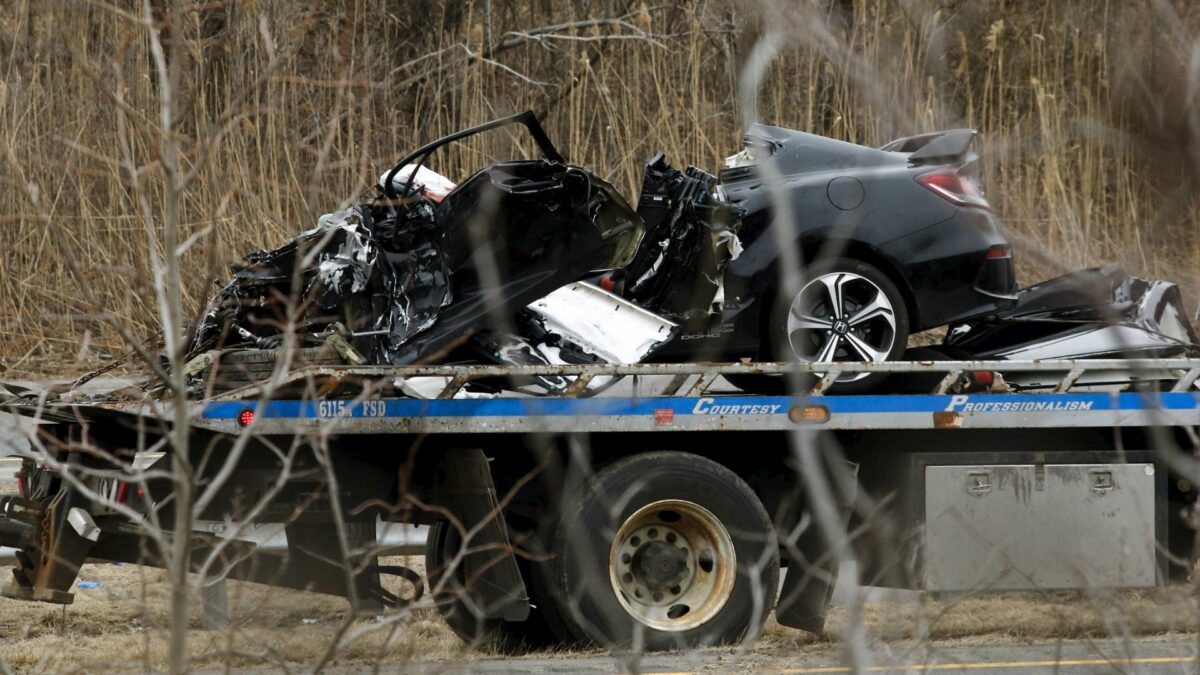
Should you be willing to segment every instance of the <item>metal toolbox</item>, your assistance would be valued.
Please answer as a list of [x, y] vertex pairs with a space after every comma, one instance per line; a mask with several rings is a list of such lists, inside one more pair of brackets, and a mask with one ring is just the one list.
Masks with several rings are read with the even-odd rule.
[[1143, 587], [1158, 585], [1163, 577], [1159, 541], [1165, 545], [1164, 484], [1151, 461], [1131, 463], [1112, 463], [944, 465], [918, 463], [921, 479], [917, 507], [923, 514], [921, 576], [926, 591], [966, 591], [1032, 589]]

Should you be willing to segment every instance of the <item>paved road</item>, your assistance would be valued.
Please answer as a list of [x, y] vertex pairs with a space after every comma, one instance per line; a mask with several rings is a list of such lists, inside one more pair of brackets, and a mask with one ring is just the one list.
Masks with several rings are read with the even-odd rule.
[[[667, 674], [722, 672], [745, 672], [791, 674], [878, 672], [915, 673], [976, 673], [980, 675], [1119, 673], [1142, 673], [1152, 675], [1197, 673], [1196, 646], [1195, 642], [1147, 640], [1126, 643], [1109, 641], [1091, 642], [1076, 641], [1045, 644], [931, 645], [913, 653], [873, 654], [871, 662], [854, 669], [838, 654], [799, 657], [774, 650], [767, 652], [752, 648], [740, 656], [727, 649], [713, 649], [684, 654], [651, 655], [636, 660], [605, 656], [549, 658], [521, 658], [416, 664], [405, 664], [404, 671], [419, 673], [578, 673], [593, 675], [633, 672]], [[368, 668], [335, 668], [331, 672], [345, 675], [370, 672]]]

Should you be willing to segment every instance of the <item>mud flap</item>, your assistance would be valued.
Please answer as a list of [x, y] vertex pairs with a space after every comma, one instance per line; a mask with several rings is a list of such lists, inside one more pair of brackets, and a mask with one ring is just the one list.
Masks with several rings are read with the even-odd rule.
[[[787, 571], [775, 611], [777, 621], [782, 625], [821, 635], [823, 631], [837, 578], [839, 561], [837, 542], [830, 542], [819, 526], [812, 524], [805, 528], [792, 546], [785, 546], [782, 554], [787, 564]], [[857, 464], [847, 462], [837, 470], [826, 470], [826, 479], [836, 500], [836, 509], [844, 537], [857, 494]], [[809, 502], [804, 508], [811, 512], [813, 505]]]
[[[399, 604], [399, 598], [382, 588], [379, 566], [365, 558], [376, 556], [376, 523], [373, 515], [369, 518], [344, 519], [343, 527], [349, 550], [344, 552], [332, 523], [303, 522], [290, 524], [285, 527], [289, 555], [284, 566], [285, 584], [327, 593], [344, 595], [357, 612], [376, 613]], [[353, 589], [347, 584], [347, 567], [353, 572]]]
[[44, 511], [29, 510], [20, 515], [27, 517], [40, 517], [40, 524], [34, 527], [39, 536], [29, 538], [28, 544], [17, 551], [12, 581], [3, 589], [2, 596], [15, 599], [65, 604], [72, 604], [74, 598], [73, 593], [69, 592], [99, 533], [84, 507], [85, 500], [72, 490], [64, 489], [57, 494]]
[[474, 606], [481, 608], [484, 617], [515, 622], [527, 620], [530, 612], [529, 598], [509, 538], [506, 521], [500, 508], [487, 459], [481, 449], [449, 449], [442, 455], [438, 469], [438, 500], [459, 519], [465, 532], [473, 533], [461, 563], [468, 583], [465, 592], [471, 595]]

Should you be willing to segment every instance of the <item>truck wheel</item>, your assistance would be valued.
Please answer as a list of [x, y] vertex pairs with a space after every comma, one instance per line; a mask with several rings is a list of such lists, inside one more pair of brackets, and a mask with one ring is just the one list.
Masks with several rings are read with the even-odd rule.
[[538, 601], [527, 561], [518, 556], [518, 564], [532, 601], [529, 616], [524, 622], [511, 622], [483, 616], [482, 609], [470, 601], [466, 592], [465, 573], [461, 564], [454, 566], [451, 579], [443, 579], [445, 572], [461, 549], [461, 535], [449, 521], [440, 520], [431, 527], [427, 537], [425, 554], [428, 585], [440, 614], [455, 634], [472, 647], [508, 654], [513, 654], [549, 648], [560, 643], [548, 625], [542, 603]]
[[769, 517], [756, 495], [737, 474], [710, 460], [683, 452], [652, 452], [624, 459], [601, 470], [588, 488], [568, 502], [553, 546], [555, 595], [567, 625], [579, 638], [612, 648], [655, 650], [735, 643], [756, 635], [772, 610], [777, 594], [780, 565], [777, 542]]

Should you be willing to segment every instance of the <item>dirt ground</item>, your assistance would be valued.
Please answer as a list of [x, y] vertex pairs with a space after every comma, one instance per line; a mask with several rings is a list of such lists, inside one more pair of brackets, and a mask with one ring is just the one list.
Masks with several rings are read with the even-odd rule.
[[[381, 617], [356, 618], [347, 623], [347, 605], [339, 598], [250, 584], [229, 582], [230, 628], [219, 631], [203, 631], [199, 607], [193, 614], [190, 648], [194, 666], [205, 669], [310, 667], [332, 650], [330, 665], [348, 667], [382, 663], [392, 665], [454, 661], [459, 666], [494, 655], [467, 649], [428, 607]], [[956, 644], [1031, 642], [1062, 639], [1192, 635], [1198, 617], [1191, 592], [1179, 587], [1140, 592], [1023, 594], [1013, 593], [945, 599], [926, 598], [910, 604], [876, 603], [860, 607], [867, 638], [893, 653], [919, 643]], [[163, 571], [131, 565], [89, 564], [82, 570], [75, 603], [65, 608], [0, 599], [0, 656], [15, 670], [33, 672], [86, 672], [160, 669], [165, 662], [168, 587]], [[744, 651], [723, 650], [744, 665], [783, 657], [796, 658], [835, 653], [850, 621], [848, 608], [835, 608], [827, 636], [818, 638], [771, 623], [756, 643]], [[538, 653], [527, 658], [541, 660], [600, 654], [586, 651], [569, 653]]]

